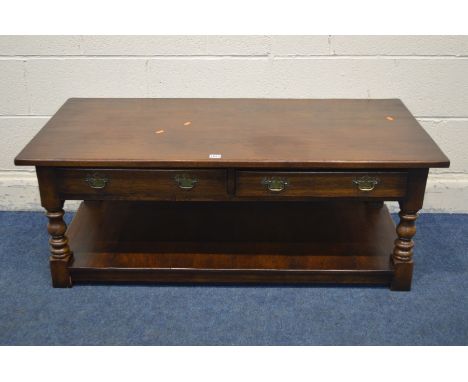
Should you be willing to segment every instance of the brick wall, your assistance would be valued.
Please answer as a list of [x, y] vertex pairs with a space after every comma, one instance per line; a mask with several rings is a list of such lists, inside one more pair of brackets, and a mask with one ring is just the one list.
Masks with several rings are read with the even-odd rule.
[[13, 158], [68, 97], [254, 97], [277, 98], [401, 98], [423, 126], [452, 160], [451, 168], [431, 171], [425, 205], [426, 211], [468, 212], [468, 36], [0, 36], [0, 209], [39, 209], [35, 176], [32, 168], [14, 167]]

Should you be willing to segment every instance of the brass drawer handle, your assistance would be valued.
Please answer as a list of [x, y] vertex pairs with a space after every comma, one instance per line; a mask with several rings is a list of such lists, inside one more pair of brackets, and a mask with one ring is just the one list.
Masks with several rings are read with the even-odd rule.
[[106, 176], [101, 176], [97, 173], [93, 173], [95, 174], [88, 174], [85, 180], [85, 181], [91, 188], [96, 189], [101, 189], [105, 188], [106, 184], [110, 181], [109, 178], [105, 177]]
[[196, 178], [188, 176], [189, 175], [183, 174], [178, 174], [174, 178], [179, 188], [183, 190], [189, 190], [193, 189], [198, 181]]
[[373, 190], [374, 190], [375, 186], [380, 182], [378, 178], [374, 177], [366, 176], [362, 176], [364, 177], [358, 178], [353, 180], [353, 183], [356, 184], [359, 190], [365, 192], [369, 192]]
[[269, 191], [277, 193], [283, 191], [289, 183], [286, 179], [282, 178], [270, 177], [272, 178], [264, 178], [261, 183], [266, 186], [266, 187]]

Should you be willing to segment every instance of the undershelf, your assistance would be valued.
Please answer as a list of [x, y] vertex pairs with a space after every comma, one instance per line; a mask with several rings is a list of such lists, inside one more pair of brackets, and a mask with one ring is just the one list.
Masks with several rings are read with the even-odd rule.
[[130, 202], [117, 201], [88, 202], [81, 204], [67, 232], [74, 255], [70, 268], [72, 282], [81, 282], [242, 283], [354, 283], [389, 284], [393, 274], [390, 257], [396, 235], [394, 224], [385, 206], [380, 208], [361, 202]]

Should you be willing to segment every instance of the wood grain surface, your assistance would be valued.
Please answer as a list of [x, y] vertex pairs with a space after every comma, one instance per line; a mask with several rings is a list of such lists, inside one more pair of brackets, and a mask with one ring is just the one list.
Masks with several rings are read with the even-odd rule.
[[147, 167], [170, 168], [181, 167], [298, 168], [383, 168], [449, 167], [449, 160], [414, 118], [400, 100], [322, 100], [300, 99], [78, 99], [69, 99], [46, 125], [15, 159], [16, 165], [58, 166]]

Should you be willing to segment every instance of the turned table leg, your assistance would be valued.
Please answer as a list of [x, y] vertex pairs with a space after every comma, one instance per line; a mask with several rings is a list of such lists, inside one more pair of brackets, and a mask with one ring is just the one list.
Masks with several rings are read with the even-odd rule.
[[401, 210], [399, 214], [400, 221], [396, 229], [397, 237], [392, 255], [392, 259], [395, 269], [395, 273], [391, 288], [394, 290], [410, 290], [413, 270], [413, 251], [414, 243], [412, 239], [416, 232], [415, 222], [417, 218], [417, 212], [411, 211]]
[[394, 266], [394, 274], [391, 286], [391, 290], [402, 291], [409, 291], [411, 288], [413, 269], [413, 253], [414, 243], [412, 239], [416, 233], [416, 227], [415, 223], [418, 216], [417, 212], [422, 208], [428, 171], [427, 169], [409, 170], [408, 176], [407, 193], [405, 199], [400, 201], [399, 223], [396, 228], [397, 238], [394, 244], [394, 249], [391, 256], [391, 260]]
[[50, 265], [52, 280], [53, 287], [67, 287], [71, 286], [71, 281], [69, 273], [68, 266], [73, 256], [68, 244], [68, 239], [65, 234], [67, 227], [63, 218], [64, 214], [64, 210], [61, 208], [57, 210], [47, 210], [46, 215], [48, 217], [49, 221], [47, 228], [50, 235], [49, 243], [51, 255], [50, 258]]
[[68, 239], [65, 234], [67, 229], [67, 226], [63, 218], [64, 214], [63, 206], [65, 201], [61, 199], [57, 190], [55, 172], [54, 168], [44, 167], [36, 167], [36, 171], [38, 180], [42, 206], [45, 208], [48, 220], [48, 224], [47, 228], [50, 236], [49, 240], [50, 250], [50, 265], [53, 287], [59, 287], [63, 288], [71, 286], [71, 280], [68, 267], [73, 259], [73, 255], [68, 243]]

